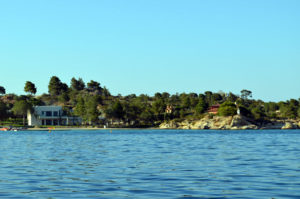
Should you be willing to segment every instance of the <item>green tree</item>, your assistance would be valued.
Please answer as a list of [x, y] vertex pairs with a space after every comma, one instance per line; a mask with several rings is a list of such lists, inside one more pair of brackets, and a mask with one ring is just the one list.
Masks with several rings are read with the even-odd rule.
[[101, 93], [103, 89], [101, 88], [100, 83], [92, 80], [88, 83], [87, 82], [87, 87], [89, 91], [94, 92], [96, 92]]
[[119, 100], [116, 101], [109, 106], [105, 111], [107, 117], [113, 119], [117, 119], [122, 120], [124, 117], [124, 112], [123, 107]]
[[235, 102], [238, 98], [239, 97], [235, 95], [232, 93], [230, 91], [227, 97], [227, 101]]
[[146, 108], [144, 109], [143, 109], [139, 117], [139, 119], [143, 121], [143, 123], [148, 124], [152, 124], [154, 119], [153, 116], [154, 115], [151, 109], [150, 108]]
[[6, 91], [4, 87], [2, 86], [0, 86], [0, 94], [2, 95], [6, 93]]
[[297, 108], [292, 105], [288, 103], [282, 103], [280, 106], [280, 112], [282, 117], [287, 118], [296, 118], [297, 116], [297, 114], [298, 108]]
[[89, 96], [87, 100], [85, 105], [86, 111], [86, 117], [90, 124], [97, 122], [98, 120], [99, 113], [97, 109], [98, 103], [98, 101], [97, 96]]
[[198, 104], [196, 106], [195, 110], [197, 115], [199, 115], [205, 113], [205, 112], [207, 109], [207, 104], [203, 98], [200, 98]]
[[169, 100], [170, 94], [167, 92], [163, 92], [161, 95], [162, 98], [167, 102]]
[[236, 115], [237, 111], [236, 105], [233, 103], [229, 101], [225, 101], [227, 102], [222, 103], [219, 108], [218, 110], [218, 114], [222, 116], [231, 116]]
[[263, 120], [265, 116], [265, 114], [262, 106], [257, 106], [251, 109], [252, 116], [253, 116], [255, 120]]
[[62, 94], [68, 92], [69, 88], [67, 84], [65, 83], [61, 83], [60, 87], [60, 91], [59, 94]]
[[37, 91], [37, 90], [34, 83], [30, 82], [31, 81], [26, 81], [24, 89], [25, 92], [35, 95]]
[[299, 119], [300, 117], [300, 106], [297, 111], [297, 115]]
[[0, 120], [3, 120], [7, 118], [8, 116], [8, 111], [7, 113], [8, 109], [8, 108], [4, 102], [0, 101]]
[[65, 104], [66, 103], [70, 100], [70, 98], [67, 92], [62, 93], [58, 98], [58, 101]]
[[211, 91], [207, 91], [203, 94], [205, 94], [205, 99], [207, 103], [209, 106], [213, 105], [212, 98], [213, 93]]
[[80, 78], [78, 80], [73, 77], [71, 80], [71, 89], [78, 91], [80, 91], [84, 89], [85, 88], [85, 84], [83, 80]]
[[102, 95], [106, 97], [112, 96], [111, 95], [108, 89], [104, 86], [102, 91]]
[[158, 99], [162, 98], [162, 94], [159, 92], [158, 92], [154, 94], [154, 98], [157, 99]]
[[12, 111], [15, 115], [19, 116], [23, 116], [23, 125], [25, 125], [25, 117], [27, 114], [27, 112], [32, 110], [32, 108], [31, 104], [30, 104], [25, 100], [19, 100], [21, 101], [16, 101], [12, 109]]
[[212, 103], [214, 104], [219, 102], [223, 100], [223, 98], [221, 94], [217, 93], [213, 93], [211, 99], [212, 97]]
[[249, 96], [251, 99], [252, 97], [252, 91], [251, 91], [244, 89], [241, 91], [241, 98], [247, 100]]
[[61, 93], [62, 85], [62, 84], [59, 78], [55, 76], [52, 76], [49, 83], [48, 87], [48, 91], [51, 96], [56, 96], [60, 94]]
[[153, 111], [156, 116], [157, 119], [160, 120], [162, 119], [162, 114], [164, 113], [166, 109], [166, 105], [163, 100], [162, 98], [159, 98], [153, 102], [152, 107]]
[[77, 102], [75, 106], [74, 111], [75, 115], [76, 115], [82, 118], [83, 121], [86, 121], [87, 120], [86, 115], [86, 111], [84, 98], [81, 96], [79, 96], [77, 100]]
[[123, 104], [124, 114], [124, 118], [130, 125], [133, 121], [134, 123], [138, 123], [138, 118], [142, 111], [142, 104], [137, 101], [133, 102], [127, 102]]
[[191, 100], [189, 96], [187, 94], [182, 100], [181, 108], [182, 107], [184, 109], [190, 109], [191, 107]]

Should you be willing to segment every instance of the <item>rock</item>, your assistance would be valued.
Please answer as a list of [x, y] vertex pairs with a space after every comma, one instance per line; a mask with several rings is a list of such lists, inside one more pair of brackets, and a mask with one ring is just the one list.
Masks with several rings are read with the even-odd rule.
[[231, 127], [231, 129], [258, 129], [258, 127], [254, 124], [250, 123], [247, 118], [240, 115], [237, 115], [233, 117], [230, 125]]
[[252, 125], [246, 125], [241, 127], [241, 129], [245, 130], [248, 129], [257, 129], [259, 128], [255, 125], [251, 124]]
[[298, 125], [295, 124], [291, 122], [286, 122], [284, 125], [284, 127], [283, 125], [281, 129], [297, 129]]
[[[224, 129], [228, 130], [251, 129], [258, 129], [258, 127], [255, 122], [248, 118], [240, 115], [223, 117], [218, 116], [210, 117], [205, 117], [199, 120], [185, 120], [181, 121], [175, 120], [167, 122], [162, 123], [158, 128], [165, 129]], [[259, 127], [262, 129], [296, 129], [300, 128], [300, 120], [289, 120], [285, 121], [276, 119], [269, 121], [265, 121], [263, 125]]]
[[282, 129], [282, 127], [286, 124], [283, 122], [273, 122], [271, 123], [265, 124], [265, 125], [260, 128], [262, 129]]
[[233, 127], [236, 127], [234, 126], [239, 127], [248, 125], [252, 125], [251, 123], [246, 120], [243, 116], [237, 115], [233, 117], [230, 125]]
[[159, 128], [164, 129], [176, 129], [178, 126], [176, 122], [172, 121], [168, 122], [165, 122], [161, 124], [160, 124]]

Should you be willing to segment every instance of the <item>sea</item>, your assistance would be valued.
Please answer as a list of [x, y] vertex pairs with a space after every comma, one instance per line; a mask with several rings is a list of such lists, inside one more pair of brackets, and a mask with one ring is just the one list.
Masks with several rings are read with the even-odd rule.
[[54, 199], [77, 198], [110, 198], [114, 199], [129, 198], [139, 199], [168, 198], [187, 199], [204, 198], [222, 199], [229, 198], [251, 199], [264, 198], [272, 199], [291, 198], [300, 199], [300, 130], [185, 130], [143, 130], [139, 129], [131, 130], [110, 130], [106, 130], [34, 131], [0, 132], [0, 198], [39, 198]]

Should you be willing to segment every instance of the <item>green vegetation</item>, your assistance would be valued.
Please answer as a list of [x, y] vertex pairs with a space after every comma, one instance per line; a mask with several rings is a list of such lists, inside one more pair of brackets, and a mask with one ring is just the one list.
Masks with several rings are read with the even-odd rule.
[[6, 93], [5, 88], [2, 86], [0, 86], [0, 94], [2, 95]]
[[35, 86], [32, 82], [28, 81], [25, 83], [24, 91], [31, 94], [36, 94], [37, 90]]
[[225, 101], [225, 102], [221, 104], [219, 109], [218, 111], [219, 115], [224, 116], [232, 116], [236, 115], [237, 111], [237, 107], [236, 106], [233, 102], [229, 101]]
[[161, 93], [157, 93], [153, 96], [142, 94], [138, 96], [134, 94], [123, 96], [119, 95], [113, 96], [106, 87], [102, 87], [99, 82], [92, 80], [86, 84], [81, 78], [72, 78], [69, 86], [61, 81], [58, 77], [54, 76], [50, 78], [48, 89], [48, 93], [39, 96], [35, 96], [37, 89], [34, 83], [27, 81], [23, 90], [29, 95], [24, 95], [6, 94], [5, 88], [0, 85], [0, 124], [20, 124], [19, 120], [24, 126], [26, 122], [25, 118], [28, 111], [32, 110], [32, 106], [43, 105], [57, 105], [62, 106], [64, 111], [73, 116], [78, 116], [82, 118], [84, 125], [100, 126], [107, 125], [114, 127], [152, 127], [157, 126], [164, 121], [174, 120], [176, 121], [199, 119], [209, 114], [208, 111], [211, 106], [220, 104], [217, 115], [224, 116], [232, 116], [238, 113], [251, 119], [258, 122], [262, 122], [274, 119], [295, 119], [300, 118], [300, 101], [295, 99], [291, 99], [287, 101], [275, 102], [266, 102], [252, 99], [252, 92], [246, 89], [242, 90], [240, 95], [221, 92], [215, 93], [208, 91], [199, 94], [193, 93], [170, 94], [166, 92]]

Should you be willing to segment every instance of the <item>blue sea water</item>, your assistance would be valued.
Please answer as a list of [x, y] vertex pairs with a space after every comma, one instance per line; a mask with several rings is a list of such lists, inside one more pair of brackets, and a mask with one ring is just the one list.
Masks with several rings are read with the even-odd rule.
[[219, 131], [207, 130], [112, 130], [84, 131], [54, 131], [50, 133], [46, 131], [0, 132], [0, 198], [46, 198], [50, 199], [71, 198], [179, 198], [185, 199], [192, 198], [295, 198], [300, 198], [300, 130], [294, 130]]

